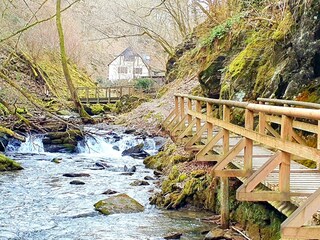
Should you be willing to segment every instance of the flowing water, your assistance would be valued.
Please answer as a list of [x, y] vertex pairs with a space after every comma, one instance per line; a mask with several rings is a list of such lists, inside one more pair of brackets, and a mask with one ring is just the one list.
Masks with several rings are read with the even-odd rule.
[[[146, 176], [155, 177], [152, 170], [145, 168], [141, 159], [134, 159], [128, 156], [122, 157], [120, 152], [141, 142], [145, 143], [145, 150], [152, 154], [156, 153], [158, 147], [156, 142], [152, 139], [137, 139], [134, 135], [119, 134], [120, 138], [115, 138], [106, 132], [105, 134], [85, 137], [87, 139], [78, 145], [78, 154], [48, 153], [44, 152], [41, 135], [29, 136], [26, 143], [11, 142], [7, 149], [7, 155], [21, 163], [25, 170], [20, 171], [0, 173], [0, 239], [37, 239], [41, 240], [58, 239], [68, 240], [81, 239], [100, 239], [104, 240], [129, 239], [161, 239], [170, 232], [179, 232], [183, 233], [182, 239], [203, 239], [204, 235], [199, 234], [204, 230], [208, 230], [212, 227], [200, 221], [201, 218], [210, 214], [187, 211], [170, 211], [160, 210], [150, 205], [148, 199], [155, 191], [159, 191], [156, 184], [158, 180], [150, 181], [148, 186], [133, 186], [129, 184], [135, 180], [142, 180]], [[94, 210], [93, 204], [107, 196], [101, 194], [108, 189], [115, 190], [121, 193], [125, 193], [132, 197], [145, 206], [145, 211], [141, 213], [123, 214], [117, 214], [106, 216]], [[76, 180], [62, 176], [66, 173], [89, 173], [90, 177], [75, 178], [86, 183], [84, 185], [71, 185], [69, 181]], [[124, 164], [128, 167], [136, 166], [137, 170], [132, 176], [120, 174], [124, 172]], [[98, 171], [94, 164], [98, 162], [105, 162], [110, 167]], [[52, 162], [52, 158], [62, 158], [59, 164]], [[120, 151], [113, 149], [114, 145], [118, 147]]]

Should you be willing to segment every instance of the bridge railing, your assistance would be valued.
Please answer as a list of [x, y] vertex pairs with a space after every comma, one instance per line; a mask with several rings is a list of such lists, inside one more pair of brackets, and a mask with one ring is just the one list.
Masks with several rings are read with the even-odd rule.
[[121, 97], [125, 95], [129, 95], [133, 94], [134, 90], [134, 86], [113, 86], [111, 87], [79, 87], [76, 89], [79, 97], [83, 102], [90, 103], [91, 100], [95, 100], [96, 103], [105, 102], [111, 102], [111, 101], [120, 99]]
[[[320, 189], [310, 196], [310, 192], [291, 192], [290, 187], [290, 172], [319, 172], [319, 170], [291, 169], [291, 160], [293, 156], [314, 161], [318, 164], [320, 163], [320, 111], [315, 109], [268, 105], [206, 98], [188, 95], [176, 94], [174, 109], [163, 123], [164, 128], [170, 131], [171, 136], [178, 141], [187, 141], [185, 145], [187, 150], [197, 150], [196, 161], [215, 161], [216, 163], [213, 168], [213, 175], [221, 177], [245, 177], [247, 181], [237, 190], [237, 199], [244, 201], [290, 201], [291, 197], [304, 196], [309, 196], [308, 200], [282, 225], [283, 236], [300, 237], [311, 229], [304, 227], [301, 233], [301, 228], [319, 208], [320, 198]], [[254, 172], [252, 167], [253, 161], [253, 146], [255, 142], [272, 149], [276, 152], [265, 162], [261, 168]], [[271, 173], [277, 171], [279, 174], [278, 187], [273, 191], [256, 191], [256, 187]], [[227, 165], [243, 150], [243, 169], [226, 169]], [[242, 109], [244, 113], [244, 124], [240, 126], [233, 123], [231, 112], [235, 109]], [[312, 146], [308, 146], [302, 137], [304, 132], [313, 133], [317, 143]], [[232, 146], [230, 140], [230, 135], [236, 135], [241, 137], [240, 141]], [[220, 152], [213, 148], [218, 142], [222, 143]], [[320, 235], [320, 228], [317, 228], [315, 236]], [[201, 140], [206, 133], [206, 141]], [[281, 104], [293, 105], [293, 102]], [[214, 131], [215, 127], [218, 127], [218, 131]]]

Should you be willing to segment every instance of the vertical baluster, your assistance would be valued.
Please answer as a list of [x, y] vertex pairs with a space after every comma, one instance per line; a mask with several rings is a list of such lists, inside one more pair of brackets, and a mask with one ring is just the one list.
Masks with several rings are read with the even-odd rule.
[[[196, 100], [196, 112], [201, 114], [201, 102], [198, 100]], [[201, 119], [199, 118], [197, 118], [196, 125], [196, 132], [198, 132], [200, 130], [201, 126]]]
[[86, 90], [86, 103], [89, 104], [89, 89], [88, 88], [84, 89]]
[[[229, 131], [225, 129], [223, 131], [223, 154], [226, 154], [229, 150]], [[230, 108], [228, 106], [224, 105], [223, 106], [223, 121], [226, 122], [230, 122]]]
[[[229, 227], [229, 218], [230, 214], [229, 203], [229, 181], [228, 177], [220, 177], [221, 187], [221, 222], [222, 228], [226, 228], [225, 229]], [[223, 154], [225, 155], [229, 150], [229, 131], [224, 129], [223, 132]], [[223, 121], [228, 122], [230, 122], [230, 109], [227, 105], [223, 105]]]
[[[318, 132], [317, 137], [318, 135], [317, 147], [319, 151], [320, 149], [320, 119], [318, 122]], [[320, 170], [320, 163], [318, 160], [317, 165], [318, 170]]]
[[[184, 97], [180, 97], [180, 120], [182, 121], [185, 116], [185, 102]], [[181, 125], [181, 129], [182, 131], [185, 127], [185, 123], [183, 123], [182, 127]]]
[[179, 97], [177, 96], [175, 96], [175, 117], [177, 117], [178, 122], [179, 120]]
[[[244, 159], [244, 170], [247, 172], [252, 170], [252, 164], [253, 146], [253, 141], [250, 139], [246, 138], [245, 140]], [[245, 111], [245, 128], [249, 130], [253, 130], [254, 124], [254, 113], [251, 111], [247, 109]]]
[[[282, 157], [281, 155], [282, 162], [280, 163], [279, 172], [279, 188], [280, 192], [290, 193], [290, 166], [291, 154], [286, 152], [282, 152]], [[282, 117], [281, 124], [281, 138], [285, 141], [292, 141], [292, 119], [287, 116], [283, 115]]]
[[[211, 139], [213, 134], [213, 124], [208, 122], [206, 123], [207, 125], [207, 141], [208, 143]], [[208, 103], [207, 101], [207, 117], [212, 117], [213, 107], [212, 103]]]
[[[189, 111], [192, 111], [192, 100], [188, 98], [187, 100], [188, 108]], [[192, 121], [192, 115], [190, 114], [188, 114], [188, 120], [187, 118], [188, 123], [188, 127], [191, 123]], [[188, 134], [188, 135], [192, 135], [192, 128], [189, 133]]]

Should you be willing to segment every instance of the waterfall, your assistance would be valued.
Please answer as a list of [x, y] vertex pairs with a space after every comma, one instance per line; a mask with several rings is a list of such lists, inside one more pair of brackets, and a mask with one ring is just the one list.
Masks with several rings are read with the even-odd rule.
[[28, 135], [25, 142], [21, 142], [15, 139], [10, 140], [7, 147], [6, 148], [6, 152], [10, 152], [27, 153], [43, 153], [44, 151], [44, 147], [42, 141], [43, 136], [41, 135]]
[[[144, 138], [140, 136], [136, 136], [127, 134], [118, 134], [111, 135], [105, 134], [101, 135], [101, 134], [94, 133], [86, 136], [83, 141], [78, 142], [77, 148], [77, 152], [81, 154], [86, 154], [103, 155], [117, 158], [121, 156], [122, 151], [139, 144], [144, 144], [143, 149], [151, 154], [155, 153], [157, 151], [158, 147], [154, 139], [152, 138]], [[42, 140], [44, 136], [42, 135], [28, 135], [26, 138], [26, 142], [20, 142], [19, 140], [13, 139], [11, 140], [6, 148], [6, 152], [27, 153], [45, 153], [44, 146]]]

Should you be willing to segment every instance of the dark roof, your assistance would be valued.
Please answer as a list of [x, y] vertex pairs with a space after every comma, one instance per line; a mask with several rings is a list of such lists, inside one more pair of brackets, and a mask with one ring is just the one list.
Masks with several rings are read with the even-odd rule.
[[114, 58], [108, 65], [108, 66], [119, 57], [122, 56], [124, 56], [124, 58], [130, 59], [130, 57], [134, 57], [137, 56], [141, 58], [143, 63], [144, 63], [147, 68], [150, 68], [149, 64], [146, 63], [145, 58], [144, 60], [142, 56], [137, 53], [130, 47], [127, 48], [121, 53]]

